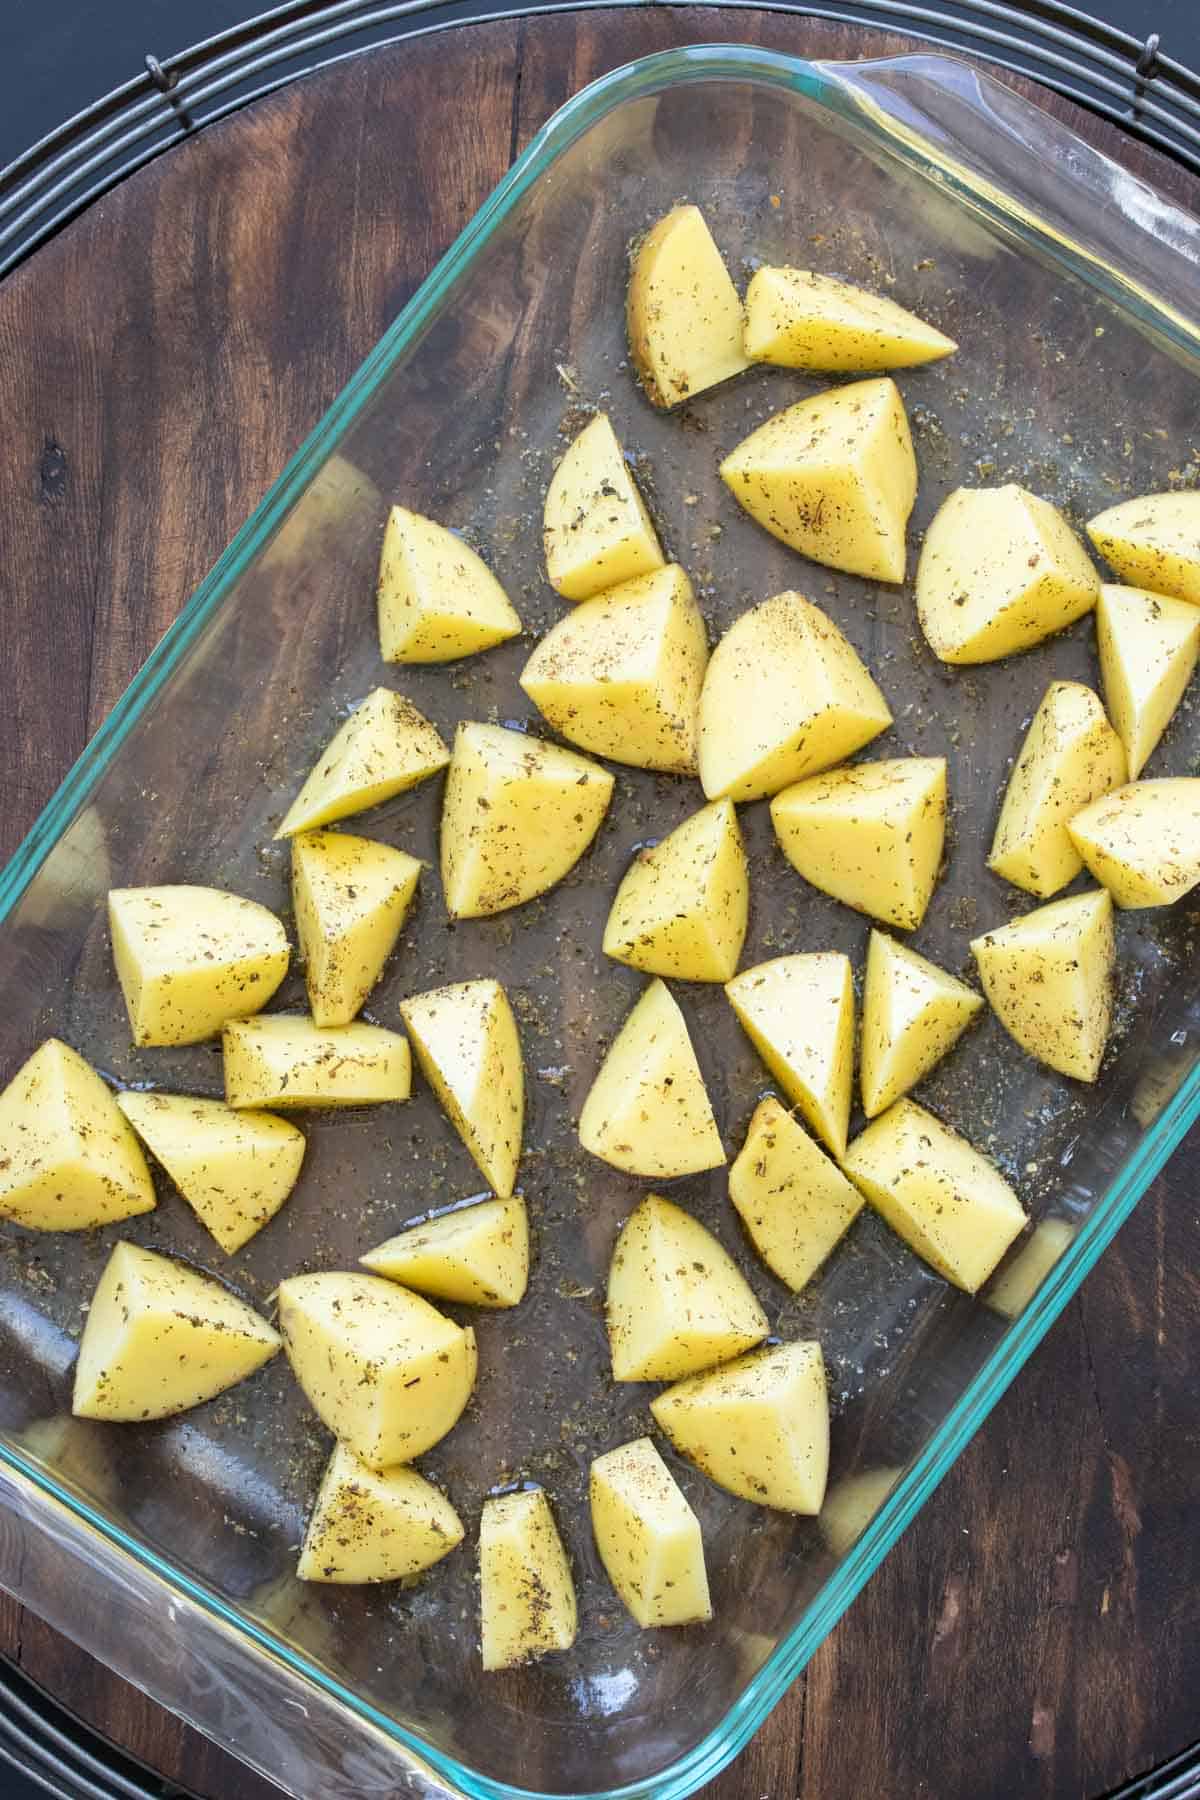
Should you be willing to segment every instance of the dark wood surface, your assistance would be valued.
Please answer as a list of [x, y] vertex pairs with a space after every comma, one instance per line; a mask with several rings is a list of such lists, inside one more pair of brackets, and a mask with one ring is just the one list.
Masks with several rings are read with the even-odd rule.
[[[734, 38], [824, 57], [903, 49], [899, 38], [776, 15], [659, 8], [498, 23], [399, 46], [305, 81], [206, 132], [123, 184], [0, 287], [0, 660], [6, 675], [0, 719], [0, 851], [8, 853], [209, 565], [402, 304], [548, 113], [593, 77], [637, 55], [683, 42]], [[1101, 1794], [1200, 1737], [1200, 1427], [1194, 1398], [1200, 1383], [1200, 1134], [1185, 1145], [933, 1500], [740, 1761], [707, 1790], [709, 1800], [853, 1800], [865, 1795], [984, 1800]], [[11, 1601], [0, 1598], [0, 1649], [83, 1716], [167, 1776], [214, 1800], [263, 1800], [276, 1791], [154, 1706]], [[1092, 141], [1194, 207], [1198, 185], [1172, 164], [1044, 93], [1043, 101]]]

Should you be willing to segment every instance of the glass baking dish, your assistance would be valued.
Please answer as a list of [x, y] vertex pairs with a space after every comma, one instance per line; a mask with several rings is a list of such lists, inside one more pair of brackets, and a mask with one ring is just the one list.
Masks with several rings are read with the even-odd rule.
[[[1021, 479], [1080, 519], [1120, 496], [1197, 478], [1186, 448], [1200, 398], [1200, 342], [1193, 316], [1200, 230], [1159, 196], [970, 64], [934, 55], [833, 66], [727, 45], [657, 54], [598, 81], [551, 119], [393, 326], [186, 608], [0, 877], [3, 1078], [49, 1030], [65, 1036], [118, 1082], [219, 1093], [217, 1048], [133, 1052], [114, 980], [101, 903], [108, 885], [184, 878], [224, 885], [287, 912], [288, 857], [272, 829], [337, 719], [386, 679], [449, 732], [460, 717], [537, 723], [515, 682], [531, 641], [561, 610], [540, 573], [540, 501], [554, 457], [596, 404], [612, 413], [671, 551], [691, 572], [714, 634], [751, 602], [796, 585], [833, 613], [881, 680], [897, 722], [870, 754], [945, 753], [950, 759], [953, 853], [917, 946], [959, 970], [973, 931], [1009, 916], [1015, 895], [983, 867], [999, 793], [1022, 730], [1051, 675], [1096, 680], [1091, 622], [1020, 658], [982, 671], [943, 669], [919, 641], [909, 590], [887, 590], [804, 563], [742, 517], [715, 475], [718, 455], [773, 409], [819, 385], [793, 372], [760, 369], [665, 418], [648, 408], [626, 368], [622, 308], [629, 239], [679, 198], [700, 202], [740, 276], [759, 259], [807, 263], [892, 292], [960, 340], [951, 361], [901, 375], [922, 473], [913, 540], [954, 485]], [[1021, 1239], [981, 1303], [950, 1290], [866, 1212], [805, 1295], [792, 1298], [747, 1253], [719, 1173], [673, 1184], [745, 1267], [781, 1336], [819, 1336], [830, 1368], [834, 1417], [831, 1501], [817, 1522], [752, 1509], [671, 1460], [704, 1525], [717, 1614], [709, 1627], [642, 1635], [607, 1588], [587, 1530], [586, 1477], [592, 1455], [648, 1428], [648, 1389], [609, 1384], [602, 1312], [604, 1276], [616, 1229], [643, 1187], [584, 1155], [573, 1126], [601, 1053], [641, 980], [599, 956], [600, 925], [633, 846], [664, 833], [699, 802], [696, 784], [619, 769], [611, 814], [594, 848], [559, 891], [519, 912], [447, 927], [433, 869], [369, 1015], [395, 1026], [400, 996], [437, 981], [495, 972], [510, 986], [521, 1022], [531, 1102], [523, 1180], [537, 1241], [531, 1293], [517, 1314], [477, 1316], [482, 1380], [463, 1424], [426, 1459], [473, 1528], [489, 1487], [534, 1479], [550, 1490], [578, 1573], [582, 1628], [576, 1649], [516, 1674], [481, 1676], [469, 1544], [410, 1589], [322, 1590], [294, 1582], [294, 1554], [328, 1444], [281, 1361], [211, 1405], [163, 1425], [107, 1428], [69, 1418], [70, 1368], [88, 1294], [116, 1235], [190, 1257], [263, 1305], [284, 1273], [347, 1265], [414, 1214], [470, 1195], [478, 1182], [426, 1090], [401, 1109], [311, 1119], [304, 1178], [285, 1210], [237, 1258], [224, 1259], [175, 1193], [126, 1227], [73, 1237], [4, 1232], [0, 1265], [0, 1582], [150, 1693], [297, 1795], [687, 1795], [744, 1746], [977, 1428], [1200, 1110], [1189, 906], [1121, 918], [1118, 1028], [1099, 1084], [1086, 1092], [1037, 1068], [986, 1019], [924, 1085], [921, 1097], [998, 1160], [1042, 1229]], [[527, 623], [526, 639], [449, 669], [382, 669], [371, 592], [386, 506], [399, 498], [455, 526], [487, 553]], [[844, 948], [861, 973], [868, 923], [804, 886], [781, 859], [762, 804], [743, 810], [755, 881], [747, 963], [792, 949]], [[728, 1148], [735, 1150], [765, 1078], [718, 989], [680, 989]], [[431, 782], [370, 815], [365, 829], [433, 858], [439, 793]], [[1196, 771], [1200, 716], [1184, 704], [1149, 772]], [[294, 974], [276, 1004], [302, 996]]]

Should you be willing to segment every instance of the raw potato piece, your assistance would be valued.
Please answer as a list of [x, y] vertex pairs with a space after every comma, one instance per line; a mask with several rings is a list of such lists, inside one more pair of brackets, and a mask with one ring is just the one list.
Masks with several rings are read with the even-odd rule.
[[273, 995], [288, 969], [289, 949], [285, 930], [273, 913], [256, 902], [212, 888], [184, 884], [110, 890], [108, 905], [114, 960], [127, 1008], [134, 1042], [138, 1047], [196, 1043], [217, 1034], [228, 1021], [257, 1013]]
[[431, 990], [401, 1003], [400, 1011], [416, 1050], [420, 1067], [493, 1192], [502, 1199], [511, 1196], [521, 1153], [524, 1112], [524, 1077], [518, 1029], [505, 991], [498, 981], [482, 979]]
[[983, 1298], [990, 1309], [1012, 1320], [1022, 1313], [1049, 1272], [1065, 1252], [1075, 1235], [1075, 1228], [1063, 1220], [1051, 1219], [1038, 1223], [1027, 1242], [990, 1284]]
[[746, 297], [745, 351], [749, 360], [822, 372], [860, 372], [917, 366], [947, 356], [957, 348], [955, 342], [891, 300], [821, 273], [787, 267], [758, 268], [749, 284]]
[[411, 1083], [411, 1055], [407, 1041], [399, 1034], [360, 1021], [338, 1028], [318, 1028], [308, 1016], [278, 1014], [230, 1023], [223, 1035], [224, 1074], [227, 1104], [236, 1108], [268, 1107], [285, 1110], [306, 1108], [354, 1106], [409, 1099]]
[[291, 1367], [309, 1402], [328, 1429], [374, 1470], [413, 1460], [445, 1436], [461, 1416], [477, 1377], [474, 1332], [459, 1327], [419, 1296], [390, 1281], [370, 1275], [325, 1272], [288, 1278], [278, 1288], [280, 1330]]
[[380, 687], [367, 696], [335, 734], [310, 773], [275, 834], [277, 840], [319, 827], [379, 804], [415, 786], [448, 765], [450, 755], [438, 731], [402, 695]]
[[863, 1197], [776, 1098], [770, 1095], [760, 1102], [751, 1120], [743, 1148], [730, 1169], [729, 1196], [760, 1256], [774, 1274], [796, 1293], [802, 1290], [836, 1246], [864, 1204]]
[[281, 1341], [274, 1329], [242, 1300], [188, 1266], [123, 1241], [114, 1247], [91, 1301], [79, 1349], [72, 1409], [77, 1416], [126, 1422], [166, 1418], [211, 1399], [252, 1374], [278, 1351]]
[[1093, 690], [1077, 682], [1058, 681], [1049, 685], [1025, 737], [1006, 790], [987, 866], [995, 873], [1038, 897], [1047, 898], [1060, 891], [1079, 874], [1084, 864], [1071, 839], [1067, 826], [1076, 813], [1126, 781], [1126, 759], [1123, 747]]
[[724, 635], [711, 656], [702, 691], [699, 718], [699, 773], [706, 796], [744, 802], [766, 797], [853, 754], [890, 725], [893, 719], [884, 697], [850, 643], [827, 615], [797, 592], [779, 593], [741, 616]]
[[1190, 680], [1200, 646], [1200, 609], [1188, 603], [1130, 587], [1104, 584], [1096, 610], [1097, 643], [1106, 708], [1127, 754], [1129, 780], [1136, 780], [1162, 736]]
[[337, 1444], [326, 1467], [302, 1547], [296, 1576], [303, 1581], [343, 1584], [377, 1583], [413, 1577], [437, 1563], [462, 1541], [465, 1528], [447, 1497], [412, 1468], [399, 1465], [380, 1472], [363, 1463], [343, 1444]]
[[512, 1668], [550, 1652], [571, 1648], [577, 1631], [577, 1603], [570, 1566], [547, 1497], [540, 1488], [491, 1497], [484, 1502], [480, 1519], [479, 1550], [482, 1661], [485, 1671]]
[[644, 237], [634, 258], [627, 296], [627, 325], [631, 356], [648, 399], [657, 407], [668, 408], [743, 371], [749, 364], [743, 349], [743, 315], [741, 301], [699, 207], [683, 204], [659, 220]]
[[810, 883], [846, 904], [901, 929], [916, 929], [925, 915], [942, 862], [947, 801], [945, 759], [913, 757], [842, 767], [784, 789], [771, 803], [772, 820], [779, 843], [794, 868]]
[[152, 1178], [139, 1146], [108, 1086], [83, 1058], [58, 1038], [49, 1038], [27, 1059], [0, 1096], [0, 1216], [31, 1230], [84, 1230], [148, 1212], [157, 1204]]
[[415, 858], [388, 845], [342, 832], [316, 831], [296, 835], [292, 843], [292, 889], [297, 933], [306, 965], [306, 984], [313, 1021], [319, 1027], [346, 1025], [355, 1017], [378, 979], [405, 921], [423, 865]]
[[871, 931], [864, 984], [860, 1082], [863, 1108], [868, 1118], [876, 1116], [915, 1085], [943, 1058], [984, 1004], [980, 996], [956, 978], [882, 932]]
[[696, 773], [698, 703], [709, 653], [704, 622], [685, 571], [673, 564], [629, 581], [573, 608], [540, 642], [522, 671], [520, 685], [549, 723], [567, 739], [586, 751], [637, 767], [679, 774]]
[[1110, 1026], [1115, 952], [1111, 898], [1101, 889], [1041, 907], [971, 942], [987, 999], [1006, 1030], [1029, 1054], [1056, 1071], [1088, 1083], [1097, 1080]]
[[712, 1480], [736, 1495], [779, 1510], [809, 1515], [819, 1513], [826, 1488], [829, 1448], [829, 1412], [824, 1363], [818, 1342], [794, 1342], [753, 1352], [735, 1362], [677, 1383], [650, 1402], [654, 1417], [673, 1444]]
[[726, 1158], [702, 1075], [681, 1011], [665, 984], [657, 979], [649, 985], [625, 1021], [609, 1049], [585, 1101], [579, 1120], [579, 1139], [584, 1148], [611, 1165], [632, 1174], [665, 1179], [722, 1166]]
[[906, 557], [905, 532], [917, 490], [917, 470], [906, 413], [898, 390], [889, 376], [828, 389], [771, 417], [731, 452], [720, 465], [721, 476], [744, 509], [771, 533], [816, 562], [878, 581], [903, 582]]
[[899, 1467], [882, 1466], [847, 1476], [829, 1490], [821, 1510], [819, 1523], [822, 1534], [836, 1556], [843, 1557], [862, 1535], [895, 1486], [902, 1472]]
[[433, 1298], [495, 1308], [516, 1306], [525, 1294], [529, 1270], [529, 1232], [525, 1201], [518, 1195], [458, 1207], [406, 1228], [360, 1260], [365, 1267]]
[[1015, 1193], [988, 1159], [924, 1108], [904, 1098], [866, 1128], [851, 1145], [845, 1160], [846, 1171], [889, 1225], [946, 1280], [969, 1293], [977, 1292], [1026, 1223], [1026, 1215]]
[[769, 1331], [768, 1319], [731, 1257], [699, 1221], [659, 1195], [648, 1195], [627, 1219], [616, 1242], [608, 1277], [607, 1323], [614, 1381], [671, 1381], [727, 1361], [760, 1343]]
[[700, 1523], [651, 1439], [645, 1436], [599, 1456], [591, 1464], [589, 1487], [591, 1519], [597, 1548], [613, 1586], [640, 1627], [653, 1628], [707, 1621], [712, 1615]]
[[116, 1099], [123, 1114], [219, 1245], [229, 1254], [236, 1252], [275, 1215], [296, 1185], [305, 1151], [305, 1137], [295, 1125], [264, 1112], [235, 1110], [216, 1100], [150, 1092], [126, 1091]]
[[785, 956], [751, 967], [726, 985], [726, 993], [738, 1018], [768, 1069], [835, 1157], [842, 1159], [846, 1148], [852, 1084], [854, 1037], [854, 1006], [851, 964], [843, 954], [829, 952]]
[[466, 722], [458, 727], [445, 793], [441, 825], [441, 872], [446, 906], [451, 918], [483, 917], [517, 906], [547, 891], [568, 873], [590, 844], [605, 816], [613, 789], [613, 775], [582, 756], [508, 728]]
[[1116, 904], [1123, 909], [1140, 909], [1173, 904], [1200, 883], [1200, 778], [1182, 777], [1134, 782], [1101, 799], [1077, 815], [1070, 824], [1070, 834], [1090, 873], [1107, 888]]
[[543, 542], [548, 581], [564, 598], [581, 601], [664, 566], [666, 561], [650, 518], [607, 414], [598, 413], [570, 444], [551, 478], [544, 507]]
[[397, 505], [391, 508], [383, 540], [377, 592], [381, 654], [384, 662], [408, 664], [442, 663], [484, 651], [521, 633], [521, 622], [503, 589], [484, 562], [460, 537], [436, 522]]
[[1200, 490], [1188, 490], [1150, 495], [1123, 502], [1093, 517], [1087, 524], [1088, 535], [1100, 553], [1125, 581], [1156, 593], [1200, 605]]
[[1061, 514], [1050, 503], [1013, 484], [997, 488], [957, 489], [942, 505], [927, 530], [917, 569], [916, 599], [921, 628], [936, 657], [949, 664], [976, 664], [1015, 654], [1060, 631], [1094, 607], [1099, 595], [1100, 580], [1086, 553]]
[[727, 981], [736, 971], [747, 929], [749, 901], [748, 865], [733, 803], [727, 799], [712, 803], [684, 821], [662, 841], [636, 855], [618, 889], [604, 930], [604, 954], [646, 973], [699, 981]]

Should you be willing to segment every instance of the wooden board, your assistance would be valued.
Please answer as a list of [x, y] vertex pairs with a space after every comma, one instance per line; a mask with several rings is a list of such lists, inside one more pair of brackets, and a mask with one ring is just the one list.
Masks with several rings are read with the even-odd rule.
[[[591, 78], [634, 57], [684, 42], [738, 39], [825, 58], [885, 53], [908, 47], [897, 37], [775, 14], [659, 8], [505, 22], [400, 45], [300, 82], [160, 159], [101, 202], [0, 287], [0, 658], [8, 676], [0, 726], [0, 852], [8, 853], [207, 568], [382, 331], [548, 113]], [[1194, 1400], [1200, 1378], [1200, 1135], [1193, 1135], [928, 1507], [740, 1762], [707, 1789], [709, 1800], [855, 1800], [864, 1795], [982, 1800], [1099, 1794], [1200, 1737], [1200, 1428]], [[13, 1603], [0, 1601], [0, 1647], [46, 1688], [167, 1777], [215, 1800], [263, 1800], [275, 1791], [169, 1717]], [[1108, 126], [1013, 78], [1086, 137], [1194, 206], [1198, 183]]]

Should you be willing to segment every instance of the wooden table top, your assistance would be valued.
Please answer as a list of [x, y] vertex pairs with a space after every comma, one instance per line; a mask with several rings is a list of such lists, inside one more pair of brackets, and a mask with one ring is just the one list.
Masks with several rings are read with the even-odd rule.
[[[0, 725], [0, 852], [8, 854], [201, 577], [392, 318], [548, 114], [592, 78], [638, 55], [688, 42], [742, 40], [815, 56], [881, 55], [913, 46], [876, 32], [768, 13], [656, 7], [506, 21], [401, 44], [299, 82], [171, 151], [100, 202], [0, 286], [0, 659], [8, 672]], [[1200, 1738], [1200, 1426], [1199, 1131], [1180, 1151], [948, 1478], [741, 1760], [706, 1790], [709, 1800], [860, 1800], [863, 1795], [971, 1800], [1099, 1795]], [[265, 1800], [277, 1791], [155, 1706], [12, 1601], [0, 1598], [0, 1650], [92, 1724], [167, 1777], [212, 1800]], [[1095, 144], [1194, 208], [1200, 185], [1175, 165], [1065, 102], [1012, 78]]]

